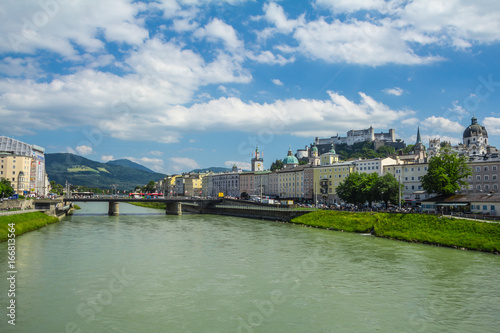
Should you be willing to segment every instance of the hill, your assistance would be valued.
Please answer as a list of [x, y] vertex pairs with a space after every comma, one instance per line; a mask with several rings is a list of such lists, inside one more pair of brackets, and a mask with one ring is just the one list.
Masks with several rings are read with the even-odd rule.
[[233, 169], [221, 167], [207, 167], [209, 168], [198, 169], [194, 169], [189, 172], [192, 173], [205, 173], [209, 171], [213, 171], [211, 172], [216, 173], [228, 172], [232, 170]]
[[121, 159], [117, 160], [112, 160], [107, 162], [106, 164], [123, 166], [125, 167], [129, 167], [135, 169], [144, 171], [152, 173], [156, 173], [155, 172], [148, 168], [142, 165], [131, 161], [127, 159]]
[[84, 186], [105, 189], [109, 189], [115, 184], [119, 190], [132, 189], [138, 185], [142, 186], [146, 184], [151, 180], [156, 181], [165, 177], [166, 175], [131, 167], [106, 163], [96, 162], [80, 156], [68, 153], [45, 154], [46, 162], [46, 171], [49, 177], [49, 180], [64, 185], [66, 181], [74, 185]]

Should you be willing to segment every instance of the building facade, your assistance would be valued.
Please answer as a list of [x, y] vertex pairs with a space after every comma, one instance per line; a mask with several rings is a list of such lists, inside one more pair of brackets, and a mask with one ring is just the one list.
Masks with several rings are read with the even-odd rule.
[[0, 177], [8, 179], [16, 194], [24, 195], [45, 196], [49, 193], [50, 187], [45, 169], [45, 152], [44, 148], [35, 145], [31, 145], [20, 141], [3, 136], [0, 136]]

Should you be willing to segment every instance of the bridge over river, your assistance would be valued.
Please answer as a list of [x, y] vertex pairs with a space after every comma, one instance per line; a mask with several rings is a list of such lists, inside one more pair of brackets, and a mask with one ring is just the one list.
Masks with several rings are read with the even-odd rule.
[[168, 198], [148, 198], [110, 197], [99, 197], [87, 198], [74, 197], [70, 198], [60, 198], [56, 200], [35, 200], [35, 208], [46, 210], [49, 214], [54, 215], [60, 210], [67, 210], [71, 203], [82, 202], [108, 202], [108, 214], [112, 216], [119, 216], [119, 203], [150, 202], [164, 203], [166, 207], [165, 211], [167, 215], [182, 215], [183, 211], [188, 213], [205, 214], [225, 215], [263, 219], [289, 221], [293, 218], [302, 215], [312, 210], [297, 210], [294, 205], [264, 204], [242, 200], [226, 199], [212, 199]]
[[166, 204], [166, 214], [171, 215], [182, 215], [182, 205], [186, 205], [199, 207], [200, 209], [208, 207], [217, 203], [221, 203], [223, 199], [199, 199], [177, 198], [147, 198], [149, 199], [141, 198], [117, 197], [101, 197], [97, 198], [63, 198], [63, 203], [78, 202], [109, 202], [108, 214], [114, 216], [119, 215], [119, 203], [122, 202], [128, 203], [135, 202], [157, 202]]

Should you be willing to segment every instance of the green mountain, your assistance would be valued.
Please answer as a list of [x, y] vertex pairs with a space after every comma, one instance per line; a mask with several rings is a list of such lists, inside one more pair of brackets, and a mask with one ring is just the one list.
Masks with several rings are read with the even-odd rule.
[[130, 190], [137, 186], [143, 186], [152, 180], [157, 181], [167, 176], [162, 174], [121, 165], [115, 165], [111, 163], [102, 163], [90, 160], [80, 156], [68, 153], [45, 154], [46, 164], [46, 171], [49, 177], [49, 180], [64, 185], [66, 181], [73, 185], [92, 187], [104, 189], [109, 189], [115, 184], [119, 190]]
[[106, 164], [114, 165], [118, 165], [126, 167], [135, 168], [133, 169], [141, 170], [152, 173], [156, 173], [155, 172], [148, 168], [144, 166], [137, 163], [131, 161], [127, 159], [121, 159], [117, 160], [112, 160], [107, 162]]

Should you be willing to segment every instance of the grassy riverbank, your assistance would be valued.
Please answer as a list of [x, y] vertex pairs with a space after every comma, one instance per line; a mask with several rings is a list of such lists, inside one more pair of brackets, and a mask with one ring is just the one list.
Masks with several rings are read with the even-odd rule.
[[151, 208], [157, 209], [166, 210], [166, 205], [165, 203], [157, 202], [127, 202], [130, 204], [142, 207]]
[[368, 213], [354, 213], [331, 211], [317, 211], [295, 218], [290, 222], [294, 223], [308, 225], [321, 228], [354, 232], [368, 232], [373, 231], [374, 235], [387, 238], [422, 243], [490, 252], [500, 252], [500, 224], [450, 218], [445, 218], [437, 216], [416, 214]]
[[54, 223], [59, 221], [56, 217], [52, 217], [45, 214], [41, 212], [32, 212], [28, 213], [18, 214], [14, 215], [0, 216], [0, 242], [8, 240], [8, 223], [15, 223], [16, 236], [21, 235], [27, 232], [35, 230], [45, 226], [48, 224]]

